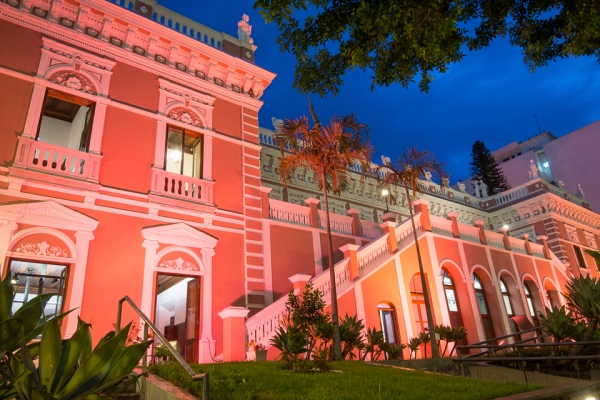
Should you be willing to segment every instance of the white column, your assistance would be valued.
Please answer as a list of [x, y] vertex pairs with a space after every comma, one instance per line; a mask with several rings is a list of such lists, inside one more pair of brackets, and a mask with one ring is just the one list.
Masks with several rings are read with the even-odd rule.
[[35, 139], [36, 134], [40, 119], [45, 95], [45, 87], [35, 82], [25, 124], [22, 137], [28, 138]]
[[157, 120], [157, 125], [155, 145], [155, 153], [154, 162], [152, 166], [154, 168], [160, 169], [160, 170], [164, 169], [165, 150], [166, 144], [167, 127], [166, 122], [161, 120]]
[[213, 358], [215, 350], [215, 341], [212, 336], [212, 294], [213, 290], [212, 281], [212, 259], [215, 254], [214, 249], [206, 248], [201, 249], [202, 257], [202, 261], [205, 268], [205, 272], [203, 278], [202, 293], [202, 311], [201, 315], [202, 321], [202, 331], [199, 346], [199, 363], [208, 363], [213, 362]]
[[[445, 303], [446, 301], [445, 292], [443, 287], [441, 270], [435, 250], [435, 246], [434, 241], [432, 235], [426, 235], [428, 247], [430, 255], [431, 264], [433, 275], [433, 280], [437, 294], [439, 304], [442, 315], [441, 315], [443, 324], [449, 326], [451, 325], [449, 315], [448, 308]], [[434, 321], [430, 321], [429, 324], [434, 325]]]
[[407, 293], [401, 265], [400, 257], [400, 253], [396, 253], [394, 257], [395, 268], [397, 277], [397, 281], [400, 295], [401, 302], [401, 306], [404, 318], [404, 324], [406, 329], [407, 339], [412, 338], [414, 334], [413, 331], [413, 322], [410, 316], [410, 305]]
[[151, 315], [154, 290], [154, 284], [153, 279], [155, 264], [156, 252], [159, 247], [158, 242], [153, 240], [144, 240], [142, 246], [146, 249], [145, 254], [145, 259], [142, 294], [141, 311], [153, 321], [155, 316]]
[[318, 229], [312, 229], [312, 237], [313, 247], [315, 266], [315, 277], [323, 272], [323, 265], [320, 236], [320, 233]]
[[[489, 247], [486, 247], [486, 253], [491, 272], [494, 289], [499, 306], [501, 315], [501, 318], [504, 330], [504, 336], [511, 333], [508, 317], [504, 303], [498, 280], [494, 266], [492, 261], [491, 254]], [[509, 343], [513, 343], [515, 341], [510, 337], [508, 340]]]
[[12, 237], [13, 233], [19, 226], [14, 222], [18, 219], [19, 215], [16, 215], [10, 219], [6, 217], [2, 217], [0, 220], [0, 277], [4, 276], [10, 265], [4, 265], [6, 258], [6, 253], [8, 250], [8, 246]]
[[69, 303], [66, 308], [68, 310], [78, 309], [78, 312], [72, 312], [67, 316], [65, 337], [70, 337], [76, 332], [78, 325], [77, 317], [81, 311], [85, 280], [89, 247], [89, 242], [95, 238], [92, 232], [86, 231], [77, 231], [75, 234], [76, 242], [77, 258], [75, 263], [70, 272], [72, 275], [69, 300]]
[[213, 142], [213, 137], [210, 135], [204, 135], [204, 139], [203, 146], [204, 146], [203, 153], [203, 179], [210, 180], [213, 178], [212, 174]]
[[90, 142], [89, 152], [95, 154], [101, 154], [101, 147], [104, 128], [106, 115], [107, 105], [106, 103], [98, 102], [95, 106], [91, 137]]
[[265, 305], [267, 306], [273, 303], [273, 288], [272, 269], [271, 250], [270, 229], [271, 231], [270, 221], [267, 219], [263, 219], [262, 225], [263, 227], [262, 233], [263, 243], [263, 258], [264, 264], [263, 277], [265, 284]]
[[478, 301], [475, 293], [474, 286], [474, 282], [470, 273], [466, 259], [463, 241], [458, 241], [459, 245], [459, 251], [461, 262], [463, 266], [462, 270], [465, 277], [465, 282], [467, 287], [468, 297], [471, 303], [471, 311], [476, 325], [479, 341], [483, 341], [486, 340], [480, 316], [480, 312], [478, 306]]

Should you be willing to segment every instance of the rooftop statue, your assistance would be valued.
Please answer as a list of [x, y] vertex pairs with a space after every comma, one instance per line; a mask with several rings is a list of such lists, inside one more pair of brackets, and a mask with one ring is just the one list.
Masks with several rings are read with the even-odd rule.
[[248, 42], [252, 44], [254, 40], [250, 37], [252, 30], [252, 26], [248, 23], [249, 19], [249, 15], [243, 14], [242, 18], [238, 23], [238, 38], [239, 40]]
[[585, 194], [583, 190], [582, 189], [581, 184], [578, 184], [577, 189], [577, 196], [583, 199], [585, 199]]
[[465, 184], [463, 182], [459, 181], [457, 184], [458, 188], [459, 188], [460, 192], [465, 193], [466, 193]]
[[565, 187], [564, 181], [560, 180], [558, 182], [558, 187], [563, 190], [566, 190]]
[[424, 176], [426, 180], [426, 181], [431, 182], [432, 182], [432, 173], [428, 171], [424, 171]]
[[535, 179], [539, 177], [539, 173], [540, 171], [536, 164], [535, 164], [533, 159], [531, 159], [529, 169], [530, 167], [529, 176], [529, 180]]
[[274, 117], [272, 117], [272, 123], [274, 128], [276, 132], [280, 132], [283, 127], [284, 123], [285, 122], [281, 119], [278, 119]]
[[383, 166], [386, 166], [391, 164], [391, 162], [390, 158], [383, 155], [381, 157], [381, 162]]
[[479, 187], [481, 192], [481, 196], [482, 198], [486, 198], [489, 197], [488, 192], [488, 187], [484, 182], [480, 180], [479, 183]]

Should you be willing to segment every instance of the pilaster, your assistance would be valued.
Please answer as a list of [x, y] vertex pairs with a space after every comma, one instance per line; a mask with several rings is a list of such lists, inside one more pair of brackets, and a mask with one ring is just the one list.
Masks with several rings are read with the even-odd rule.
[[[87, 264], [89, 247], [89, 242], [95, 238], [92, 232], [84, 231], [77, 231], [75, 234], [76, 241], [77, 259], [73, 269], [69, 272], [72, 274], [70, 295], [69, 296], [69, 303], [66, 308], [67, 310], [81, 309], [84, 290]], [[67, 316], [65, 336], [70, 338], [76, 331], [78, 327], [78, 313], [72, 312]]]
[[430, 202], [428, 200], [420, 198], [412, 202], [415, 210], [415, 214], [420, 212], [421, 226], [424, 231], [431, 232], [432, 230], [429, 213], [428, 206]]

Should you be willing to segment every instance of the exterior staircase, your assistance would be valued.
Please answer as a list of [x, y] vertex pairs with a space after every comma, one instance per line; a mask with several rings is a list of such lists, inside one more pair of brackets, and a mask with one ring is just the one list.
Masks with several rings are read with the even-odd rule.
[[[266, 348], [271, 347], [270, 339], [274, 337], [281, 324], [281, 320], [286, 311], [285, 305], [289, 297], [285, 295], [250, 318], [246, 321], [247, 335], [247, 340], [262, 345]], [[371, 272], [383, 266], [393, 257], [393, 253], [390, 249], [389, 233], [385, 233], [377, 239], [357, 249], [358, 277]], [[334, 266], [336, 279], [337, 297], [341, 297], [353, 287], [354, 283], [351, 278], [350, 259], [345, 258]], [[401, 251], [413, 244], [413, 231], [411, 220], [407, 219], [394, 227], [398, 251]], [[327, 307], [331, 302], [330, 274], [329, 269], [310, 279], [314, 288], [320, 290]], [[414, 217], [415, 226], [419, 236], [423, 234], [421, 227], [421, 216], [419, 212]]]

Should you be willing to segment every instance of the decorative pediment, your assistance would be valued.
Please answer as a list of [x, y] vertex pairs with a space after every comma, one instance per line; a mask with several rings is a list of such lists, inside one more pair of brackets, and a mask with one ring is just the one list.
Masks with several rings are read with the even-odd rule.
[[112, 68], [115, 64], [114, 61], [88, 53], [77, 48], [74, 48], [62, 43], [57, 42], [48, 38], [43, 38], [43, 44], [42, 55], [38, 70], [38, 75], [50, 81], [72, 89], [92, 94], [108, 95], [109, 83], [112, 72]]
[[159, 101], [159, 112], [175, 120], [188, 125], [209, 129], [212, 129], [212, 117], [213, 105], [215, 98], [206, 94], [197, 92], [163, 79], [159, 79], [160, 90]]
[[218, 241], [219, 240], [208, 234], [191, 227], [184, 223], [173, 224], [142, 229], [142, 235], [144, 239], [156, 241], [159, 243], [194, 247], [199, 248], [207, 248], [214, 249]]
[[40, 202], [32, 202], [0, 205], [0, 219], [7, 219], [16, 222], [36, 226], [66, 229], [76, 231], [82, 230], [91, 232], [95, 230], [99, 223], [95, 220], [69, 208], [52, 201], [44, 201]]

